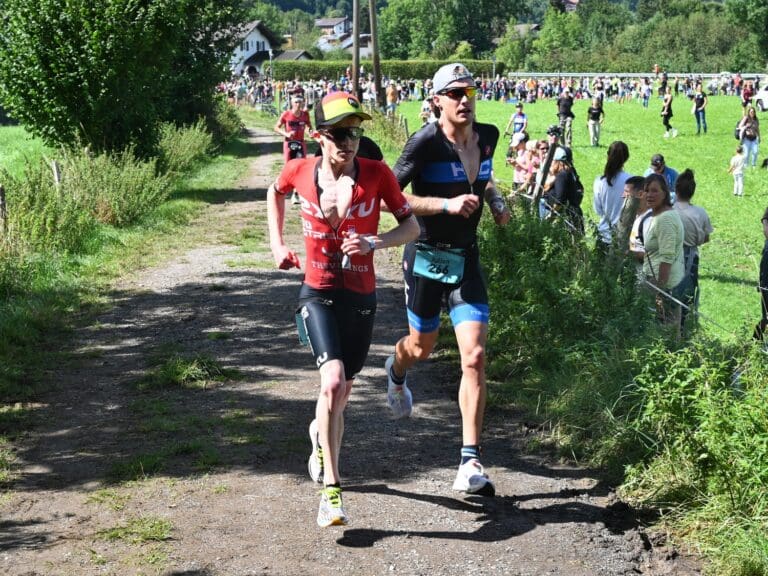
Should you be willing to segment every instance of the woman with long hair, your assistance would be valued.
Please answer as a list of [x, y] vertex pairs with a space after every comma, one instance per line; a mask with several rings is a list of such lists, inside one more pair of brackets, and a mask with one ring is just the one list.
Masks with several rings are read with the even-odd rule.
[[602, 176], [596, 178], [593, 185], [593, 191], [594, 197], [593, 204], [595, 211], [600, 219], [598, 225], [599, 240], [598, 245], [602, 248], [607, 248], [612, 243], [612, 231], [620, 218], [625, 181], [631, 176], [623, 170], [624, 165], [630, 156], [627, 145], [622, 141], [613, 141], [608, 149], [606, 162]]
[[750, 165], [750, 159], [752, 168], [756, 166], [759, 152], [760, 134], [759, 120], [758, 120], [755, 108], [752, 106], [748, 106], [746, 115], [742, 119], [739, 124], [741, 143], [744, 148], [744, 167]]

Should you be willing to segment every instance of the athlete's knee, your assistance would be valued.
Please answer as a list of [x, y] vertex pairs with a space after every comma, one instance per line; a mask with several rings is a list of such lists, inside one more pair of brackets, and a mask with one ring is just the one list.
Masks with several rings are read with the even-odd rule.
[[413, 336], [409, 336], [405, 345], [406, 348], [410, 356], [419, 361], [428, 359], [433, 350], [433, 346], [431, 343], [423, 341], [417, 337]]
[[349, 396], [347, 388], [346, 381], [342, 378], [329, 378], [322, 381], [320, 394], [326, 397], [330, 411], [333, 412], [343, 409]]
[[461, 353], [462, 371], [468, 371], [483, 372], [485, 368], [485, 346], [478, 344]]
[[349, 392], [346, 380], [344, 374], [343, 366], [339, 361], [338, 365], [328, 366], [324, 366], [321, 370], [321, 384], [320, 395], [326, 397], [330, 412], [342, 410], [349, 396]]

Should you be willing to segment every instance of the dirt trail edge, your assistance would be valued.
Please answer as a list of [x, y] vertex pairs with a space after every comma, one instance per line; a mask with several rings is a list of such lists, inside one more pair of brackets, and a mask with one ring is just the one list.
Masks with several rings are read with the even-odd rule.
[[[300, 274], [275, 270], [263, 245], [255, 258], [226, 241], [265, 216], [264, 192], [280, 159], [280, 144], [264, 130], [249, 131], [254, 160], [248, 177], [237, 190], [222, 191], [222, 203], [209, 206], [198, 225], [212, 228], [206, 243], [121, 281], [113, 290], [113, 308], [76, 332], [71, 345], [74, 361], [51, 369], [52, 392], [43, 400], [39, 424], [17, 450], [22, 473], [12, 491], [0, 504], [0, 573], [11, 575], [167, 574], [172, 575], [381, 575], [555, 575], [580, 576], [700, 574], [696, 563], [649, 539], [630, 509], [589, 471], [560, 464], [541, 455], [523, 455], [529, 429], [512, 413], [491, 410], [487, 418], [484, 462], [498, 489], [496, 498], [463, 497], [451, 491], [460, 440], [456, 369], [439, 360], [424, 362], [410, 375], [416, 408], [410, 421], [392, 422], [385, 405], [384, 360], [406, 325], [399, 266], [391, 254], [378, 253], [379, 303], [374, 340], [366, 366], [357, 381], [347, 413], [342, 465], [349, 527], [319, 529], [315, 522], [319, 496], [305, 469], [310, 446], [306, 431], [313, 414], [318, 379], [309, 353], [298, 346], [293, 319]], [[240, 373], [241, 377], [206, 389], [143, 389], [137, 385], [158, 359], [174, 351], [183, 357], [201, 353]], [[295, 225], [291, 245], [302, 246]], [[288, 219], [298, 219], [294, 206]]]

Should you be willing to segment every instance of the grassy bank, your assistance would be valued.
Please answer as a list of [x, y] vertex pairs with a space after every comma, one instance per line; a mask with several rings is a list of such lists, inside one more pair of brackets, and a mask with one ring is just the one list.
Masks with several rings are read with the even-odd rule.
[[[683, 97], [675, 98], [673, 124], [680, 132], [677, 138], [664, 139], [659, 113], [661, 102], [654, 99], [647, 110], [635, 101], [623, 104], [607, 102], [600, 148], [590, 147], [586, 123], [587, 101], [577, 101], [574, 107], [574, 161], [586, 189], [583, 206], [586, 216], [594, 219], [591, 189], [594, 178], [602, 173], [607, 147], [614, 139], [628, 143], [630, 158], [624, 169], [633, 174], [643, 174], [653, 154], [662, 153], [668, 165], [680, 171], [689, 168], [694, 170], [698, 186], [693, 202], [708, 210], [715, 230], [711, 242], [701, 248], [700, 284], [702, 292], [701, 311], [724, 329], [707, 322], [705, 328], [713, 338], [738, 341], [749, 335], [760, 313], [759, 296], [756, 290], [758, 266], [763, 240], [760, 218], [768, 203], [768, 170], [750, 170], [745, 173], [745, 198], [732, 197], [732, 177], [727, 172], [728, 162], [738, 144], [733, 135], [733, 127], [742, 114], [738, 97], [710, 97], [707, 110], [708, 134], [695, 136], [695, 119], [690, 113], [690, 101]], [[524, 108], [529, 117], [529, 132], [533, 138], [543, 138], [548, 125], [557, 123], [555, 102], [543, 100]], [[479, 121], [494, 123], [503, 132], [514, 108], [511, 104], [483, 101], [478, 103]], [[512, 170], [504, 162], [508, 140], [501, 140], [494, 158], [494, 175], [507, 188], [512, 182]], [[399, 107], [412, 129], [421, 125], [418, 116], [420, 103], [412, 102]], [[763, 144], [760, 159], [768, 152]], [[768, 116], [761, 113], [760, 118], [765, 122]], [[396, 156], [386, 158], [393, 162]]]

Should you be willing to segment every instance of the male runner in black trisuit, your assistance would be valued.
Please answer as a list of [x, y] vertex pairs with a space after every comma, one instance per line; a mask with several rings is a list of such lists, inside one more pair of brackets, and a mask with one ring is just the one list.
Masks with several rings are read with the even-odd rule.
[[481, 435], [486, 398], [485, 365], [485, 344], [487, 339], [488, 301], [485, 283], [481, 273], [476, 233], [485, 198], [498, 225], [508, 223], [510, 214], [502, 198], [496, 190], [492, 176], [492, 158], [500, 134], [494, 125], [475, 123], [475, 84], [472, 76], [465, 66], [457, 63], [444, 66], [435, 73], [433, 84], [435, 102], [441, 113], [439, 120], [424, 127], [410, 138], [393, 170], [402, 188], [411, 183], [412, 194], [407, 197], [421, 228], [419, 240], [406, 246], [403, 258], [409, 333], [396, 344], [395, 353], [385, 364], [388, 377], [388, 402], [396, 417], [408, 417], [412, 409], [412, 395], [406, 384], [406, 371], [431, 353], [438, 337], [441, 303], [446, 300], [461, 355], [462, 375], [459, 393], [463, 441], [460, 467], [452, 489], [474, 494], [493, 495], [495, 490], [479, 460]]

